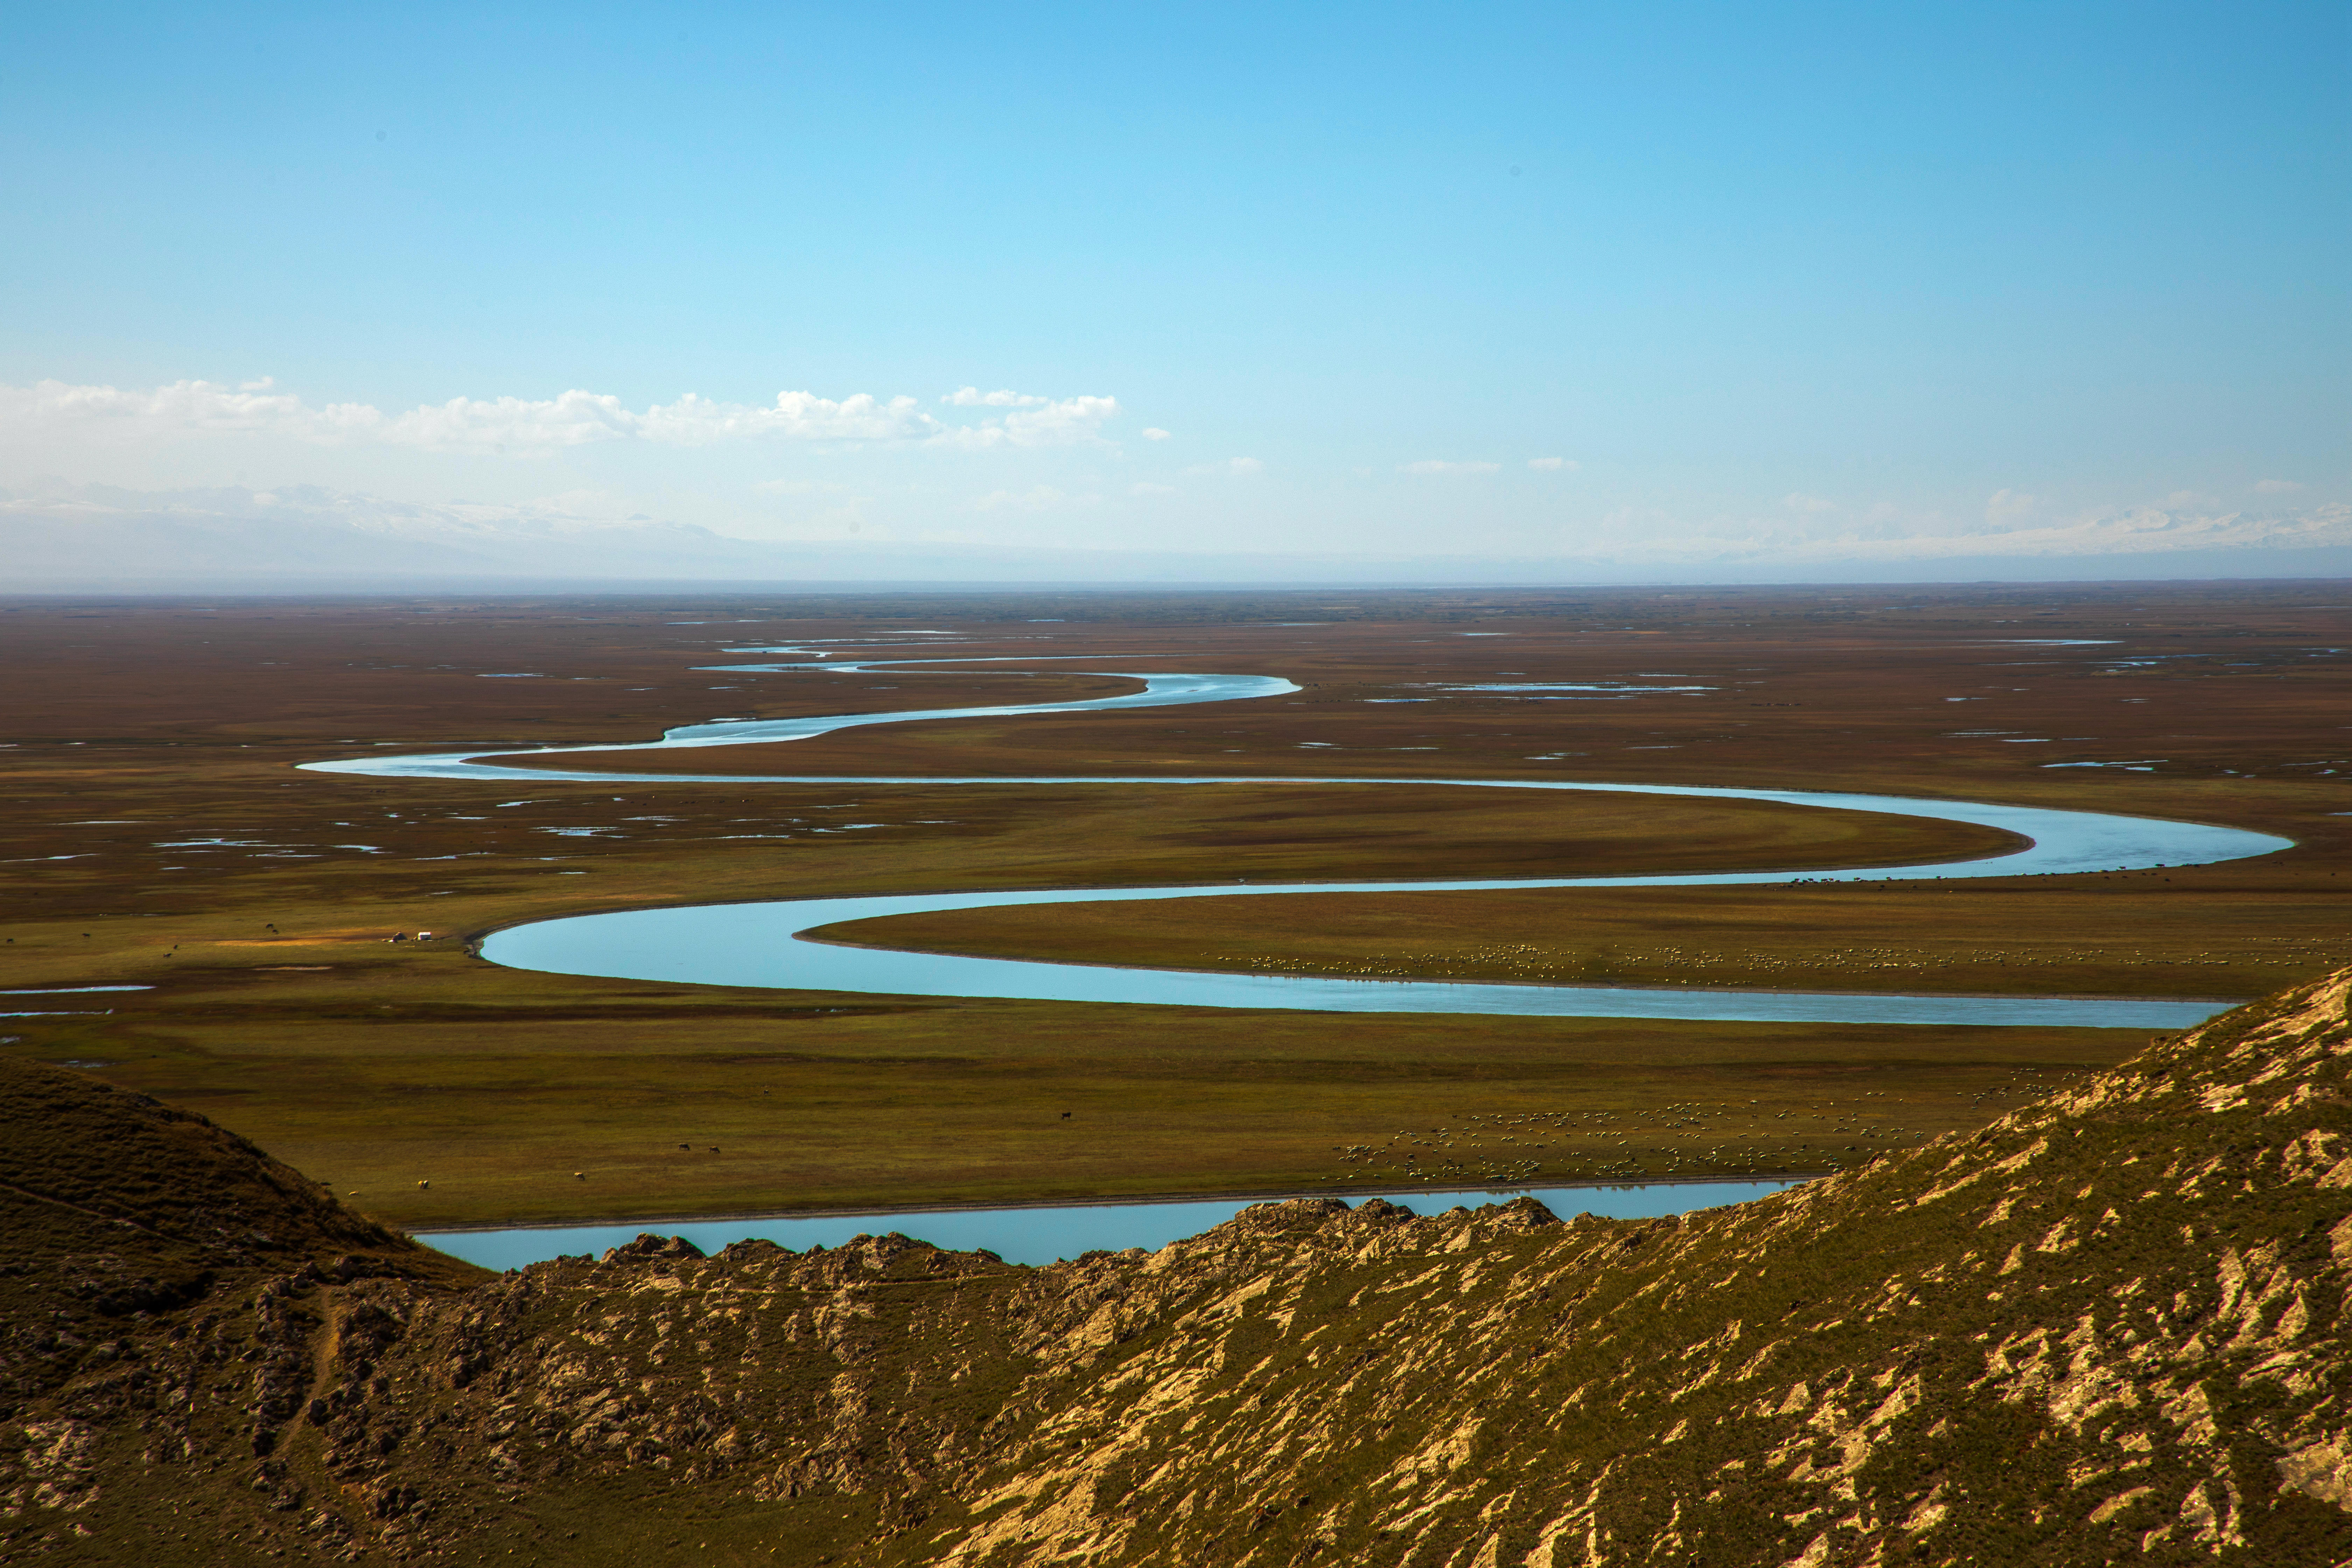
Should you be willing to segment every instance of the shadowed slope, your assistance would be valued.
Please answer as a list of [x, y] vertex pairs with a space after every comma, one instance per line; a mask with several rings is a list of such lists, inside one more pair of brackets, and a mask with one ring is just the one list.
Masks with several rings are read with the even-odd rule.
[[[69, 1373], [75, 1358], [51, 1343], [205, 1300], [219, 1281], [267, 1275], [348, 1256], [346, 1268], [452, 1279], [471, 1272], [346, 1209], [300, 1173], [205, 1119], [72, 1072], [0, 1059], [0, 1342], [10, 1393], [20, 1399]], [[46, 1353], [28, 1357], [26, 1345], [36, 1340]]]
[[[43, 1519], [81, 1515], [113, 1482], [115, 1516], [139, 1519], [226, 1461], [267, 1453], [310, 1378], [309, 1325], [273, 1312], [273, 1279], [339, 1280], [377, 1275], [446, 1286], [481, 1275], [343, 1208], [301, 1174], [201, 1117], [58, 1068], [0, 1060], [0, 1548], [46, 1540]], [[151, 1489], [142, 1472], [161, 1461], [168, 1466]], [[57, 1539], [68, 1546], [84, 1538], [68, 1527]]]
[[[456, 1289], [382, 1247], [372, 1269], [291, 1266], [258, 1287], [125, 1314], [111, 1357], [150, 1379], [140, 1398], [100, 1408], [93, 1347], [0, 1425], [7, 1545], [92, 1561], [237, 1562], [272, 1552], [359, 1560], [728, 1563], [1383, 1564], [2336, 1563], [2352, 1555], [2352, 1368], [2343, 1321], [2352, 1237], [2352, 1039], [2345, 972], [2242, 1009], [2004, 1121], [1768, 1200], [1662, 1222], [1558, 1221], [1531, 1201], [1421, 1219], [1382, 1202], [1271, 1204], [1175, 1246], [1028, 1270], [891, 1236], [802, 1255], [747, 1243], [710, 1258], [657, 1238]], [[351, 1222], [205, 1125], [76, 1085], [83, 1111], [185, 1140], [197, 1161], [248, 1162], [238, 1200], [323, 1238]], [[27, 1260], [37, 1271], [84, 1259], [72, 1250]], [[59, 1183], [23, 1158], [12, 1181]]]
[[10, 1254], [89, 1250], [97, 1237], [138, 1234], [157, 1247], [253, 1266], [333, 1248], [429, 1254], [335, 1203], [317, 1184], [205, 1119], [76, 1073], [0, 1058], [0, 1190], [7, 1203], [4, 1246]]

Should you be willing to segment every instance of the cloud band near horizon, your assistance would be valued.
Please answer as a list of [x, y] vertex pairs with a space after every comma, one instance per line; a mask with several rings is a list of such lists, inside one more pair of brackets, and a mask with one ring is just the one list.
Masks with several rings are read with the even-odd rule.
[[1064, 398], [963, 388], [939, 400], [947, 406], [988, 410], [976, 423], [951, 424], [932, 415], [908, 395], [885, 399], [860, 393], [835, 401], [806, 391], [782, 391], [769, 405], [726, 403], [688, 394], [672, 402], [631, 410], [616, 396], [574, 389], [548, 399], [458, 397], [395, 414], [359, 402], [312, 405], [266, 379], [235, 385], [189, 379], [145, 391], [45, 380], [28, 387], [0, 386], [0, 425], [117, 426], [145, 434], [276, 436], [326, 446], [381, 445], [450, 453], [530, 455], [619, 440], [688, 447], [750, 439], [891, 444], [973, 449], [1062, 446], [1100, 440], [1102, 426], [1122, 412], [1115, 396], [1087, 395]]

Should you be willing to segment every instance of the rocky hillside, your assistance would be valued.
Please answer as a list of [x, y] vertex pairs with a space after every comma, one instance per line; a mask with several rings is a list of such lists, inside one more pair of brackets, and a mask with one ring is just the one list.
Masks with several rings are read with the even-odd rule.
[[159, 1563], [265, 1562], [1345, 1564], [2340, 1563], [2352, 1557], [2352, 1360], [2344, 1316], [2352, 1266], [2352, 1039], [2346, 972], [2226, 1016], [2057, 1100], [1780, 1196], [1671, 1222], [1559, 1221], [1531, 1201], [1422, 1218], [1383, 1202], [1267, 1204], [1192, 1241], [1032, 1270], [892, 1236], [803, 1255], [750, 1243], [709, 1258], [663, 1238], [496, 1278], [463, 1269], [347, 1214], [298, 1176], [200, 1121], [66, 1074], [11, 1068], [0, 1080], [0, 1560]]

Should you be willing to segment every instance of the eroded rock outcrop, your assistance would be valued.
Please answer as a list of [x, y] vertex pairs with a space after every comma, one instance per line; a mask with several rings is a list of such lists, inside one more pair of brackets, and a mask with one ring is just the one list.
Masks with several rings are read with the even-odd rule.
[[2352, 1555], [2352, 1364], [2344, 1317], [2352, 1254], [2352, 1052], [2345, 973], [2238, 1012], [1991, 1126], [1742, 1206], [1643, 1224], [1555, 1217], [1531, 1200], [1423, 1217], [1383, 1202], [1265, 1204], [1192, 1240], [1030, 1270], [889, 1235], [803, 1255], [751, 1242], [709, 1258], [666, 1237], [497, 1277], [471, 1275], [344, 1215], [289, 1172], [189, 1118], [82, 1083], [11, 1082], [10, 1094], [80, 1096], [79, 1115], [138, 1123], [161, 1154], [242, 1171], [152, 1223], [128, 1195], [20, 1160], [4, 1174], [13, 1226], [0, 1436], [0, 1537], [8, 1551], [213, 1562], [263, 1558], [608, 1561], [691, 1550], [699, 1562], [1437, 1564], [2341, 1563]]

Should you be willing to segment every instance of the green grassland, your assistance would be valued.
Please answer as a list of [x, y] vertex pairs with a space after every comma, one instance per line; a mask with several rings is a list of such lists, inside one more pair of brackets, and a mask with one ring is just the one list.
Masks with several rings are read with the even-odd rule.
[[[1768, 805], [1392, 784], [1284, 785], [1292, 773], [1801, 784], [1989, 798], [2226, 822], [2295, 838], [2286, 854], [2152, 874], [1918, 884], [1262, 898], [984, 911], [838, 929], [837, 938], [1098, 963], [1505, 980], [2235, 997], [2289, 983], [2343, 957], [2352, 822], [2336, 758], [2343, 681], [2300, 652], [2325, 628], [2291, 603], [2180, 593], [2166, 623], [2187, 660], [2151, 674], [1954, 652], [2021, 611], [2016, 601], [1956, 608], [1927, 636], [1811, 599], [1622, 611], [1629, 631], [1395, 595], [1386, 618], [1301, 632], [1142, 614], [1066, 634], [1110, 657], [1294, 675], [1307, 689], [1271, 701], [1063, 718], [953, 721], [678, 757], [608, 752], [614, 766], [794, 773], [1233, 773], [1269, 782], [1207, 786], [394, 781], [296, 773], [295, 763], [363, 752], [633, 740], [727, 712], [772, 716], [1099, 696], [1135, 683], [1080, 674], [696, 675], [672, 605], [362, 606], [186, 612], [111, 607], [0, 614], [0, 650], [14, 662], [5, 781], [10, 903], [0, 927], [0, 986], [150, 986], [27, 1002], [0, 1026], [0, 1053], [60, 1062], [193, 1105], [404, 1226], [807, 1208], [1811, 1172], [1985, 1120], [2022, 1092], [2122, 1058], [2146, 1039], [2131, 1031], [1774, 1026], [1314, 1014], [840, 996], [518, 973], [474, 959], [466, 940], [533, 918], [664, 904], [908, 890], [1902, 865], [1998, 852], [2003, 836], [1948, 824]], [[1493, 674], [1500, 642], [1448, 641], [1461, 624], [1513, 627], [1509, 668], [1601, 679], [1654, 668], [1716, 684], [1698, 698], [1545, 707], [1426, 692], [1429, 680]], [[1989, 678], [1988, 708], [2031, 700], [2053, 736], [2101, 734], [2114, 756], [2171, 759], [2144, 773], [2043, 769], [2071, 755], [1981, 740], [1942, 705]], [[932, 605], [802, 623], [793, 636], [955, 624]], [[2095, 605], [2032, 630], [2100, 637], [2124, 611]], [[978, 630], [976, 652], [1035, 652], [1035, 632]]]
[[[446, 898], [418, 882], [419, 858], [249, 872], [209, 884], [243, 905], [195, 914], [107, 913], [5, 928], [21, 984], [141, 984], [153, 989], [45, 1002], [110, 1012], [14, 1021], [12, 1052], [89, 1064], [116, 1081], [195, 1107], [328, 1180], [366, 1210], [410, 1226], [1217, 1191], [1317, 1190], [1418, 1180], [1566, 1179], [1826, 1168], [1853, 1141], [1722, 1139], [1667, 1106], [1756, 1102], [1764, 1119], [1817, 1112], [1845, 1085], [1902, 1078], [1904, 1138], [1969, 1123], [1987, 1091], [2027, 1068], [2072, 1071], [2110, 1060], [2139, 1037], [2116, 1032], [1845, 1028], [1315, 1014], [883, 998], [672, 985], [521, 973], [482, 963], [458, 940], [389, 943], [388, 931], [481, 931], [528, 916], [615, 906], [917, 886], [1052, 885], [1088, 874], [1173, 879], [1215, 840], [1219, 864], [1274, 877], [1326, 874], [1368, 826], [1383, 874], [1434, 864], [1520, 868], [1748, 864], [1811, 850], [1825, 865], [1876, 849], [1893, 860], [1998, 846], [1998, 836], [1940, 825], [1754, 806], [1600, 796], [1549, 859], [1532, 858], [1528, 796], [1467, 791], [1469, 810], [1435, 810], [1434, 790], [1356, 791], [1361, 818], [1318, 812], [1297, 793], [1256, 786], [1233, 791], [1067, 791], [1038, 811], [1011, 792], [861, 791], [856, 815], [906, 825], [867, 833], [763, 840], [749, 854], [725, 836], [598, 844], [589, 876], [553, 885], [539, 862], [496, 858]], [[1616, 1122], [1559, 1140], [1529, 1172], [1520, 1151], [1461, 1145], [1418, 1172], [1369, 1167], [1352, 1147], [1489, 1116], [1632, 1117], [1645, 1139], [1627, 1145]], [[457, 800], [403, 801], [411, 832], [447, 834], [482, 790], [457, 784]], [[613, 813], [612, 797], [574, 785], [533, 811], [533, 826]], [[677, 790], [623, 802], [709, 834]]]

